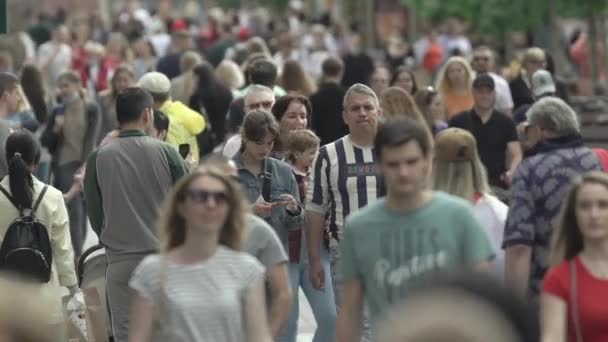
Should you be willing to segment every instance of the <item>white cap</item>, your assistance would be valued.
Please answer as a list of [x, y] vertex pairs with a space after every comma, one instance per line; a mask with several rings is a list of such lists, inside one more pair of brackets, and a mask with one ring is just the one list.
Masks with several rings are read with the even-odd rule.
[[535, 72], [532, 76], [531, 83], [531, 89], [535, 97], [538, 97], [544, 94], [551, 93], [556, 93], [556, 88], [552, 76], [547, 70], [540, 69]]
[[141, 77], [136, 85], [146, 90], [151, 93], [160, 94], [170, 93], [171, 83], [169, 79], [166, 75], [159, 72], [148, 72]]

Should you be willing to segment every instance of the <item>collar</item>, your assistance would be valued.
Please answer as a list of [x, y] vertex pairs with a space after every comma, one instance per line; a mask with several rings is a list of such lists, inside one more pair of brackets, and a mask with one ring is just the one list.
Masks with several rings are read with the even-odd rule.
[[126, 130], [120, 131], [119, 135], [117, 136], [120, 138], [127, 137], [142, 136], [146, 136], [146, 133], [141, 130], [131, 129], [130, 130]]
[[536, 145], [531, 148], [528, 156], [541, 153], [549, 152], [561, 149], [570, 148], [575, 148], [584, 146], [583, 137], [578, 133], [572, 134], [560, 137], [543, 140]]
[[[235, 155], [233, 159], [238, 170], [247, 170], [246, 165], [245, 167], [243, 156], [243, 152], [239, 150]], [[261, 172], [263, 173], [265, 169], [265, 165], [268, 158], [266, 158], [261, 162], [262, 170]]]
[[476, 112], [475, 109], [472, 109], [471, 112], [472, 116], [479, 122], [483, 125], [489, 124], [490, 123], [495, 120], [496, 115], [496, 111], [494, 109], [490, 115], [489, 119], [484, 123], [481, 118]]

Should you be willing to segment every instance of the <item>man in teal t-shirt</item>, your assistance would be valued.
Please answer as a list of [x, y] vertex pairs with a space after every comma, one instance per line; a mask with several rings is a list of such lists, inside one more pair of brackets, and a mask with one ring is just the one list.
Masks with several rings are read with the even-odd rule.
[[344, 284], [341, 294], [343, 305], [338, 317], [337, 334], [338, 342], [356, 341], [360, 339], [360, 327], [363, 299], [367, 300], [373, 327], [390, 306], [397, 303], [415, 286], [421, 286], [439, 271], [456, 269], [465, 266], [489, 269], [489, 261], [493, 255], [493, 250], [483, 230], [465, 201], [444, 193], [427, 190], [432, 157], [430, 135], [427, 129], [414, 121], [395, 121], [381, 128], [376, 138], [375, 147], [387, 190], [387, 197], [372, 203], [349, 217], [346, 222], [341, 246], [342, 258], [342, 273]]

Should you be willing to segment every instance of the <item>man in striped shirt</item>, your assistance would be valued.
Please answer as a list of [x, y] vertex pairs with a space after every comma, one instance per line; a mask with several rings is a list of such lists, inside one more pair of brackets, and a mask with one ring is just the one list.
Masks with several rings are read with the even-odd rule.
[[[306, 202], [307, 218], [306, 236], [309, 255], [311, 282], [315, 288], [328, 290], [334, 285], [336, 302], [339, 303], [339, 299], [337, 286], [340, 282], [340, 276], [335, 273], [339, 256], [338, 244], [342, 233], [343, 224], [347, 216], [377, 199], [383, 192], [383, 184], [377, 164], [373, 146], [381, 113], [378, 99], [373, 90], [362, 84], [355, 84], [345, 93], [343, 118], [351, 133], [342, 138], [321, 147], [314, 163]], [[330, 263], [332, 271], [333, 284], [325, 279], [328, 265], [322, 245], [322, 237], [327, 224], [330, 232]]]

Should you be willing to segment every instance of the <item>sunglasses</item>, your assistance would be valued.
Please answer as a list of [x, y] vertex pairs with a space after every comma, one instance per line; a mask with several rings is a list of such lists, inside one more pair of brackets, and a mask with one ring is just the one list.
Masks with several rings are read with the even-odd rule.
[[227, 203], [228, 199], [227, 194], [223, 192], [219, 192], [209, 191], [201, 189], [192, 189], [187, 192], [187, 196], [192, 200], [197, 203], [209, 203], [212, 198], [215, 204], [223, 204]]

